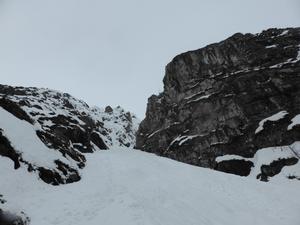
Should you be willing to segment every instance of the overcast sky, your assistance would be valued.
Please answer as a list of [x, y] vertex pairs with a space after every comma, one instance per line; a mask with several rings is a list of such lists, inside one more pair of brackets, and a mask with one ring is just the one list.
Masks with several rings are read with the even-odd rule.
[[103, 107], [107, 105], [115, 106], [119, 105], [135, 113], [142, 119], [146, 108], [147, 99], [152, 94], [162, 91], [163, 87], [162, 81], [164, 74], [165, 65], [176, 55], [185, 51], [199, 48], [211, 43], [220, 41], [237, 32], [257, 32], [270, 27], [291, 27], [300, 26], [300, 0], [294, 0], [156, 0], [106, 0], [0, 0], [0, 84], [45, 87], [66, 92], [84, 100], [89, 104]]

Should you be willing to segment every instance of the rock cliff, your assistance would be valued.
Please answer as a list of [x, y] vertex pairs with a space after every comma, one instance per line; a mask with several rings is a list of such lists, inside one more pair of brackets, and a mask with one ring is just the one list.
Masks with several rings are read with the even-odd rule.
[[[195, 165], [212, 168], [223, 171], [240, 175], [247, 176], [259, 165], [255, 177], [265, 180], [279, 173], [285, 165], [295, 165], [299, 159], [297, 153], [299, 149], [300, 131], [299, 121], [300, 105], [300, 28], [290, 28], [288, 29], [269, 29], [258, 34], [244, 34], [238, 33], [219, 43], [212, 44], [198, 50], [186, 52], [175, 57], [166, 67], [166, 73], [164, 79], [164, 91], [158, 95], [151, 96], [148, 101], [146, 117], [141, 123], [137, 135], [136, 148]], [[277, 152], [276, 146], [282, 146], [281, 150], [285, 156], [272, 157], [271, 162], [261, 164], [254, 160], [258, 151], [263, 149], [269, 152]], [[300, 178], [291, 174], [291, 178]]]

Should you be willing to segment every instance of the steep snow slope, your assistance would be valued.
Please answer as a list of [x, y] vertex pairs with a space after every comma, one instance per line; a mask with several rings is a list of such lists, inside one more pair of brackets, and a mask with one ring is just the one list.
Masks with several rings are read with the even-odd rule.
[[[22, 158], [27, 161], [31, 161], [33, 166], [43, 166], [55, 169], [57, 165], [55, 163], [56, 160], [60, 160], [65, 163], [69, 165], [69, 161], [65, 158], [57, 151], [53, 149], [49, 149], [38, 137], [34, 129], [32, 129], [32, 125], [24, 120], [20, 120], [10, 113], [0, 107], [0, 129], [2, 130], [2, 134], [10, 140], [11, 144], [14, 148], [18, 152], [22, 153]], [[72, 158], [68, 160], [73, 161]]]
[[87, 162], [86, 168], [81, 171], [82, 178], [79, 182], [58, 186], [52, 186], [46, 184], [27, 172], [24, 166], [17, 170], [11, 170], [12, 163], [8, 158], [0, 157], [0, 174], [1, 178], [0, 189], [6, 202], [1, 208], [14, 212], [24, 211], [31, 219], [30, 225], [116, 225], [120, 224], [127, 225], [239, 225], [296, 225], [300, 224], [300, 184], [286, 179], [282, 180], [272, 180], [268, 183], [192, 166], [136, 150], [127, 150], [116, 148], [110, 151], [101, 151], [91, 154], [86, 154]]

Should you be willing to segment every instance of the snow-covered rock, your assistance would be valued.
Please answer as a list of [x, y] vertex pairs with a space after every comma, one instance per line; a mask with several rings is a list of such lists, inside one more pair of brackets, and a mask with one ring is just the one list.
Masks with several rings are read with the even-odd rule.
[[79, 169], [84, 167], [86, 161], [84, 153], [91, 153], [100, 149], [108, 149], [112, 147], [123, 146], [129, 147], [135, 145], [135, 135], [137, 128], [139, 122], [135, 115], [125, 111], [120, 107], [103, 109], [96, 107], [90, 107], [84, 102], [73, 97], [68, 94], [52, 90], [35, 88], [13, 87], [4, 85], [0, 85], [0, 155], [5, 156], [14, 161], [14, 168], [16, 169], [23, 165], [27, 167], [28, 171], [36, 171], [41, 179], [46, 182], [54, 185], [68, 183], [80, 180]]
[[[288, 146], [281, 146], [271, 147], [260, 149], [255, 153], [254, 157], [250, 158], [246, 158], [238, 155], [228, 155], [220, 156], [216, 158], [217, 166], [219, 170], [230, 173], [233, 173], [240, 170], [244, 172], [242, 175], [256, 178], [265, 181], [271, 180], [286, 179], [295, 179], [300, 180], [300, 142], [298, 141]], [[245, 168], [242, 170], [243, 165]], [[246, 168], [246, 164], [248, 167]]]

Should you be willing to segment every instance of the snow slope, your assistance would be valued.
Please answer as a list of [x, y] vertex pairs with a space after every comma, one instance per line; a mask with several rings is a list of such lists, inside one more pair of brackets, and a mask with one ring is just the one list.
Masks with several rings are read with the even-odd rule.
[[[0, 107], [0, 128], [5, 136], [9, 139], [12, 145], [17, 152], [21, 154], [23, 159], [27, 161], [31, 161], [33, 166], [44, 166], [48, 168], [56, 168], [55, 160], [59, 160], [67, 164], [71, 163], [74, 160], [64, 158], [60, 152], [53, 149], [48, 148], [38, 137], [36, 133], [31, 124], [24, 120], [20, 120], [10, 113]], [[73, 166], [77, 166], [75, 162], [73, 162]]]
[[82, 179], [78, 182], [59, 186], [48, 185], [37, 179], [36, 174], [27, 173], [24, 167], [17, 170], [12, 170], [12, 162], [8, 158], [0, 157], [0, 174], [1, 178], [0, 189], [3, 198], [8, 201], [1, 208], [15, 212], [23, 211], [31, 218], [31, 225], [116, 225], [120, 224], [127, 225], [254, 225], [300, 225], [300, 184], [286, 179], [279, 182], [272, 182], [266, 183], [189, 165], [136, 150], [126, 150], [118, 148], [109, 151], [101, 151], [86, 155], [87, 163], [85, 170], [81, 170]]

